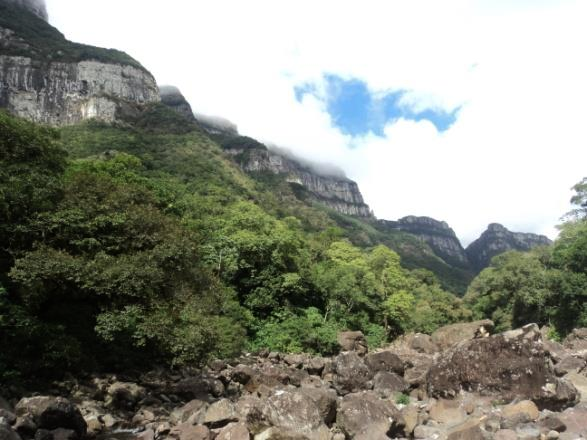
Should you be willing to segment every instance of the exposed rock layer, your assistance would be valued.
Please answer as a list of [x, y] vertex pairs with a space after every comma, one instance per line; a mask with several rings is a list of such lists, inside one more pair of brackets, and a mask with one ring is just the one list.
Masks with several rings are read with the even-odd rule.
[[290, 183], [299, 185], [305, 189], [311, 197], [332, 209], [343, 214], [361, 217], [373, 217], [369, 207], [364, 201], [356, 182], [342, 176], [321, 175], [296, 161], [269, 149], [260, 144], [254, 146], [246, 145], [239, 145], [238, 141], [233, 141], [225, 151], [234, 158], [244, 171], [251, 173], [268, 173], [285, 176]]
[[102, 63], [94, 61], [83, 61], [76, 63], [64, 63], [58, 62], [46, 63], [36, 61], [30, 58], [11, 56], [0, 56], [0, 107], [4, 107], [14, 114], [36, 122], [54, 125], [64, 125], [73, 124], [92, 118], [108, 122], [114, 121], [120, 108], [124, 103], [143, 104], [159, 101], [159, 94], [155, 81], [151, 75], [132, 66]]

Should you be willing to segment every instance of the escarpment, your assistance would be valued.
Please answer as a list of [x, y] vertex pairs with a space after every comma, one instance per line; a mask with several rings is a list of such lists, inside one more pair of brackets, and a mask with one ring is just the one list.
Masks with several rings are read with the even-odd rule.
[[[70, 42], [56, 29], [46, 22], [46, 12], [43, 4], [30, 1], [0, 0], [0, 106], [18, 116], [37, 122], [57, 126], [74, 124], [90, 118], [112, 123], [119, 115], [135, 106], [159, 101], [159, 93], [154, 77], [137, 62], [127, 55], [119, 51], [102, 49]], [[34, 9], [35, 4], [41, 9]]]
[[333, 174], [321, 173], [311, 167], [313, 165], [306, 165], [295, 159], [288, 157], [280, 152], [271, 150], [264, 145], [250, 138], [238, 136], [230, 139], [223, 144], [225, 152], [233, 158], [246, 173], [267, 173], [285, 176], [288, 182], [303, 188], [311, 198], [340, 213], [353, 216], [369, 218], [373, 216], [369, 207], [364, 201], [357, 183], [341, 174]]

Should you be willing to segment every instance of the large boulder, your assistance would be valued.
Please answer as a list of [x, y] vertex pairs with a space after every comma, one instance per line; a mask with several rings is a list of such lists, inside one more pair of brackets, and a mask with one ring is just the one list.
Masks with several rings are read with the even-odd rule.
[[563, 343], [564, 347], [575, 352], [583, 352], [587, 355], [587, 328], [579, 328], [573, 330], [565, 339]]
[[20, 418], [31, 417], [38, 429], [53, 430], [59, 428], [63, 428], [73, 430], [79, 438], [86, 436], [87, 425], [79, 409], [65, 398], [46, 396], [38, 396], [34, 397], [21, 399], [15, 407], [16, 415]]
[[380, 396], [384, 398], [388, 398], [400, 393], [406, 392], [409, 388], [409, 385], [402, 377], [395, 373], [391, 372], [381, 371], [376, 374], [373, 380], [373, 390]]
[[445, 326], [438, 329], [432, 333], [431, 338], [432, 342], [441, 351], [445, 350], [460, 342], [476, 338], [489, 336], [492, 332], [494, 328], [494, 323], [490, 320], [482, 320], [468, 323], [459, 323]]
[[349, 438], [354, 439], [360, 438], [369, 439], [385, 438], [386, 435], [402, 432], [404, 423], [400, 413], [393, 404], [386, 400], [380, 400], [374, 392], [364, 392], [346, 395], [343, 399], [337, 414], [337, 425]]
[[538, 326], [531, 324], [523, 328], [484, 338], [465, 341], [440, 355], [433, 363], [428, 373], [427, 380], [429, 395], [437, 397], [455, 397], [462, 389], [488, 395], [496, 395], [500, 398], [508, 401], [516, 398], [533, 400], [540, 408], [558, 409], [573, 405], [578, 401], [578, 392], [571, 384], [556, 377], [552, 365], [544, 351]]
[[335, 358], [333, 366], [334, 370], [334, 386], [338, 393], [342, 395], [360, 391], [371, 387], [370, 382], [373, 377], [373, 373], [355, 351], [341, 353]]
[[367, 354], [364, 359], [366, 364], [374, 374], [381, 371], [392, 372], [403, 375], [405, 367], [404, 368], [404, 363], [398, 355], [388, 350]]
[[270, 427], [277, 428], [282, 432], [287, 433], [293, 433], [304, 436], [309, 440], [329, 440], [329, 430], [324, 423], [320, 411], [313, 398], [297, 390], [288, 391], [284, 390], [278, 390], [266, 400], [263, 409], [264, 418]]
[[368, 345], [366, 339], [361, 331], [348, 331], [346, 332], [340, 332], [337, 336], [337, 340], [339, 344], [342, 351], [356, 351], [360, 355], [365, 355], [368, 351]]

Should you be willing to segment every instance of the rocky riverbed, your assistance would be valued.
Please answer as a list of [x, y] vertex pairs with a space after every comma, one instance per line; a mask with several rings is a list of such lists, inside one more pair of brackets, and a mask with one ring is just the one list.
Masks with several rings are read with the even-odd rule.
[[587, 329], [577, 329], [561, 344], [548, 340], [535, 324], [493, 336], [491, 320], [443, 327], [431, 335], [413, 334], [404, 336], [385, 349], [370, 353], [361, 333], [353, 332], [339, 334], [341, 353], [332, 359], [306, 355], [262, 352], [227, 361], [215, 360], [202, 370], [154, 371], [144, 374], [106, 375], [71, 378], [54, 384], [54, 389], [44, 395], [14, 395], [7, 399], [0, 398], [0, 440], [79, 440], [83, 439], [154, 440], [356, 440], [403, 439], [561, 439], [566, 440], [587, 439]]

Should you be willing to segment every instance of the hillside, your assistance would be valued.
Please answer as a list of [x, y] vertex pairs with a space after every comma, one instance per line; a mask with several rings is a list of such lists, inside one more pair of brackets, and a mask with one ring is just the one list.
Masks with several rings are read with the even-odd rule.
[[[430, 333], [443, 325], [491, 316], [502, 329], [531, 322], [552, 323], [562, 336], [584, 321], [582, 296], [581, 224], [556, 244], [525, 254], [511, 252], [497, 258], [471, 283], [473, 273], [460, 243], [448, 224], [424, 217], [407, 217], [393, 222], [374, 218], [356, 183], [339, 171], [328, 170], [240, 134], [234, 125], [216, 118], [194, 117], [190, 106], [176, 88], [158, 88], [151, 75], [128, 59], [96, 48], [89, 60], [33, 12], [4, 4], [15, 20], [5, 19], [0, 50], [0, 79], [3, 83], [0, 118], [0, 265], [0, 380], [25, 381], [49, 379], [65, 372], [142, 369], [158, 364], [171, 367], [201, 365], [210, 358], [235, 356], [244, 350], [270, 350], [332, 354], [337, 351], [336, 333], [345, 330], [361, 331], [371, 346], [378, 347], [408, 332]], [[46, 59], [60, 43], [67, 57], [57, 61]]]

